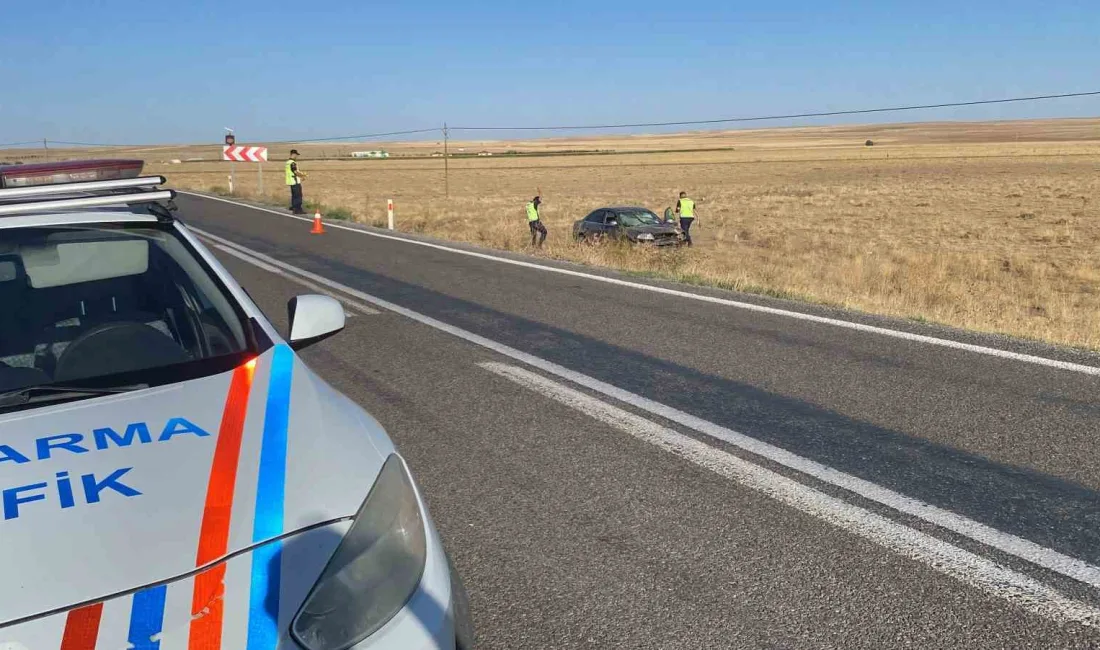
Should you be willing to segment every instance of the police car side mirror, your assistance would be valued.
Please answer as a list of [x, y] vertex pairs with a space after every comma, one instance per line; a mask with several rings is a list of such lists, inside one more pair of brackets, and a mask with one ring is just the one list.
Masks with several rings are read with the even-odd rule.
[[307, 294], [294, 297], [287, 304], [290, 330], [288, 342], [291, 348], [300, 350], [340, 332], [345, 326], [345, 312], [340, 302], [328, 296], [316, 294]]

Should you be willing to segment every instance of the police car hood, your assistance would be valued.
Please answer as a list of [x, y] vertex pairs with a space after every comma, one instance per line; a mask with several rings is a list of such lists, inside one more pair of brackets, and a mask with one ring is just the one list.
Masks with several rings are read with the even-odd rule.
[[355, 515], [392, 447], [377, 422], [310, 372], [286, 346], [280, 345], [241, 367], [222, 374], [171, 385], [0, 415], [0, 509], [0, 547], [4, 552], [0, 584], [0, 625], [125, 593], [155, 583], [191, 575], [280, 536]]

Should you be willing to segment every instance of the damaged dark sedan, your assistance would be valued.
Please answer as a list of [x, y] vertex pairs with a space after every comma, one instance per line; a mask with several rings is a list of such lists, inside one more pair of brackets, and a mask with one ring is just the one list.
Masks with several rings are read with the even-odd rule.
[[673, 222], [661, 220], [654, 212], [642, 207], [605, 207], [593, 211], [583, 219], [573, 223], [573, 237], [578, 242], [597, 242], [605, 240], [614, 240], [632, 243], [660, 246], [678, 246], [685, 242], [682, 232]]

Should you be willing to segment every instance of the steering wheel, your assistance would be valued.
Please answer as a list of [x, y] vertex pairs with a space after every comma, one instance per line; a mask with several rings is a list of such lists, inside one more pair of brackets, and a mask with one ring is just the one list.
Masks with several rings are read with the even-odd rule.
[[175, 341], [156, 328], [140, 322], [113, 322], [98, 325], [81, 334], [67, 346], [58, 359], [53, 380], [58, 382], [95, 376], [113, 374], [162, 366], [188, 361], [190, 357]]

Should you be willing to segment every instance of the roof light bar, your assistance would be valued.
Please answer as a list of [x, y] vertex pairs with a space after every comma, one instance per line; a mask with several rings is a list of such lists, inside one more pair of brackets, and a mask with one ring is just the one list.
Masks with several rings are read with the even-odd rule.
[[8, 204], [0, 204], [0, 216], [16, 215], [84, 208], [131, 205], [171, 200], [177, 195], [172, 189], [152, 192], [137, 192], [130, 194], [123, 194], [53, 200]]
[[41, 185], [35, 185], [24, 187], [15, 187], [0, 189], [0, 201], [58, 194], [64, 194], [114, 190], [133, 188], [152, 187], [165, 184], [167, 180], [162, 176], [149, 176], [143, 177], [113, 180]]
[[144, 166], [144, 160], [100, 160], [65, 161], [66, 162], [0, 166], [0, 188], [26, 187], [44, 185], [53, 185], [135, 178], [139, 176]]

